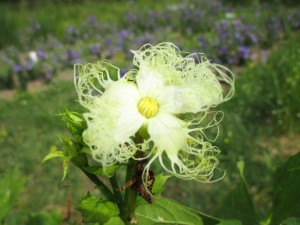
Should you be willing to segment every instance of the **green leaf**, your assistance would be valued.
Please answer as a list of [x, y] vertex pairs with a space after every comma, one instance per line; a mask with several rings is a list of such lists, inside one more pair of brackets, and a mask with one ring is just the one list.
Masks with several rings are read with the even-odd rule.
[[239, 161], [237, 162], [237, 166], [239, 173], [240, 177], [243, 181], [246, 185], [246, 180], [244, 176], [244, 170], [245, 164], [244, 166], [244, 161]]
[[155, 176], [155, 181], [153, 185], [152, 192], [153, 192], [155, 196], [160, 195], [163, 190], [163, 186], [165, 183], [171, 176], [166, 176], [162, 174], [158, 174], [160, 175]]
[[149, 225], [156, 224], [154, 225], [163, 224], [180, 224], [182, 225], [187, 224], [220, 225], [242, 225], [241, 221], [235, 220], [225, 220], [216, 218], [194, 210], [178, 203], [178, 202], [160, 197], [156, 197], [153, 204], [149, 204], [144, 201], [137, 206], [136, 211], [136, 215], [137, 219], [140, 224], [145, 224]]
[[65, 156], [72, 157], [70, 158], [74, 157], [79, 154], [81, 149], [82, 149], [82, 145], [79, 143], [71, 139], [70, 137], [66, 136], [60, 136], [60, 140], [63, 145], [63, 151], [65, 155]]
[[70, 159], [69, 158], [65, 158], [63, 162], [63, 173], [62, 182], [64, 180], [67, 174], [68, 168], [70, 161]]
[[7, 213], [12, 207], [16, 202], [17, 198], [19, 194], [23, 188], [25, 183], [25, 179], [20, 175], [17, 169], [15, 169], [2, 177], [0, 183], [0, 220], [1, 222]]
[[84, 167], [84, 170], [88, 172], [92, 173], [96, 175], [100, 175], [105, 177], [107, 178], [111, 178], [119, 168], [120, 168], [124, 165], [111, 165], [113, 166], [106, 167], [105, 171], [104, 172], [103, 167], [99, 166], [94, 166]]
[[198, 215], [195, 211], [172, 200], [167, 199], [158, 197], [159, 198], [155, 198], [155, 202], [152, 204], [145, 204], [139, 205], [136, 209], [136, 217], [140, 225], [141, 224], [153, 225], [164, 224], [170, 224], [193, 225], [203, 225], [202, 219]]
[[121, 218], [119, 217], [112, 217], [109, 221], [104, 224], [105, 225], [125, 225], [125, 224]]
[[[240, 221], [236, 220], [220, 220], [220, 223], [216, 224], [219, 225], [243, 225]], [[206, 223], [204, 224], [206, 225]]]
[[237, 166], [239, 171], [240, 177], [240, 181], [238, 185], [229, 193], [223, 201], [220, 207], [215, 214], [220, 218], [229, 219], [236, 219], [241, 221], [245, 225], [254, 225], [259, 224], [259, 219], [256, 213], [253, 203], [249, 194], [246, 182], [243, 174], [244, 168], [244, 162], [238, 162]]
[[98, 222], [99, 224], [103, 224], [109, 221], [111, 217], [117, 217], [119, 214], [119, 210], [116, 204], [112, 202], [105, 200], [95, 196], [88, 195], [87, 197], [81, 200], [79, 205], [76, 209], [81, 213], [82, 217], [86, 219], [86, 221], [90, 223], [94, 223]]
[[274, 186], [273, 205], [272, 212], [271, 225], [279, 224], [287, 218], [292, 217], [300, 217], [300, 157], [300, 153], [296, 154], [296, 155], [289, 158], [286, 163], [277, 169], [274, 175]]
[[63, 151], [56, 151], [51, 153], [50, 153], [44, 157], [43, 161], [42, 159], [42, 164], [49, 160], [53, 158], [63, 158], [63, 174], [62, 181], [64, 180], [67, 174], [68, 168], [71, 158], [68, 155], [67, 157]]
[[83, 143], [82, 136], [83, 131], [87, 128], [86, 122], [83, 117], [82, 114], [75, 112], [66, 111], [65, 113], [60, 114], [62, 118], [62, 119], [66, 124], [70, 131], [77, 141]]
[[91, 149], [89, 147], [85, 146], [83, 146], [82, 150], [81, 148], [81, 153], [83, 153], [91, 155], [92, 153], [91, 154]]
[[197, 212], [198, 216], [202, 219], [204, 225], [242, 225], [242, 223], [240, 221], [236, 220], [225, 220], [213, 217], [214, 216], [207, 215], [201, 212]]
[[86, 153], [82, 153], [81, 151], [86, 151], [84, 147], [80, 143], [73, 140], [70, 137], [66, 136], [61, 136], [60, 139], [63, 145], [63, 151], [57, 151], [51, 152], [47, 155], [46, 155], [42, 161], [42, 163], [43, 163], [53, 158], [62, 158], [63, 160], [63, 176], [62, 180], [64, 180], [67, 174], [69, 164], [71, 162], [76, 166], [80, 168], [84, 167], [87, 163], [87, 158]]
[[65, 153], [61, 151], [57, 151], [50, 153], [43, 158], [42, 163], [42, 164], [49, 160], [53, 158], [62, 158], [67, 157], [63, 154]]
[[202, 219], [203, 223], [203, 224], [208, 225], [215, 225], [220, 223], [220, 219], [218, 219], [214, 217], [204, 214], [205, 213], [194, 211], [197, 212], [198, 216]]
[[300, 218], [291, 217], [289, 218], [284, 220], [280, 225], [300, 225]]
[[54, 225], [61, 224], [62, 220], [62, 219], [59, 213], [57, 212], [50, 212], [52, 213], [46, 212], [37, 212], [39, 213], [34, 213], [30, 215], [28, 220], [26, 224], [27, 225]]

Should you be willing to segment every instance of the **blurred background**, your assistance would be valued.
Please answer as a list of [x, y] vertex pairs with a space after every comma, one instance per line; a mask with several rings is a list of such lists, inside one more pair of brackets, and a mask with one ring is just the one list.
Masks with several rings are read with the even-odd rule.
[[272, 173], [291, 156], [300, 150], [300, 4], [297, 0], [173, 0], [157, 1], [141, 0], [124, 1], [119, 0], [86, 1], [80, 0], [50, 1], [0, 0], [0, 179], [0, 196], [2, 200], [0, 223], [9, 225], [82, 224], [81, 217], [74, 209], [87, 190], [95, 192], [94, 187], [76, 168], [71, 166], [66, 180], [61, 183], [62, 167], [60, 160], [49, 161], [44, 166], [39, 165], [42, 159], [49, 151], [62, 148], [58, 138], [59, 134], [68, 134], [67, 129], [57, 114], [67, 108], [71, 111], [83, 111], [78, 102], [72, 80], [74, 63], [96, 62], [100, 59], [108, 59], [124, 73], [132, 68], [132, 54], [129, 50], [136, 50], [146, 43], [172, 42], [185, 51], [194, 52], [204, 52], [211, 61], [225, 65], [233, 70], [236, 76], [236, 93], [233, 99], [217, 108], [225, 113], [220, 135], [215, 144], [221, 149], [220, 168], [227, 170], [225, 178], [217, 183], [204, 184], [172, 178], [168, 183], [164, 196], [175, 199], [188, 206], [208, 214], [214, 214], [225, 196], [238, 181], [237, 162], [242, 159], [245, 163], [245, 176], [248, 182], [250, 193], [256, 204], [258, 213], [263, 217], [271, 206], [272, 188]]

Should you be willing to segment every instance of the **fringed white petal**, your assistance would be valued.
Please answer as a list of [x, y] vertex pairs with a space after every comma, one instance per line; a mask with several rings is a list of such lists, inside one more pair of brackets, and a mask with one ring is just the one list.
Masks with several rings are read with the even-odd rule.
[[221, 174], [214, 175], [214, 173], [217, 168], [219, 162], [216, 156], [220, 152], [218, 148], [212, 145], [208, 142], [202, 142], [202, 144], [196, 144], [188, 146], [185, 150], [180, 151], [178, 155], [174, 155], [170, 158], [170, 163], [166, 162], [163, 157], [163, 155], [158, 155], [159, 161], [163, 168], [168, 172], [179, 178], [189, 180], [194, 180], [202, 182], [212, 182], [216, 181], [220, 179], [224, 176], [224, 172], [221, 171]]
[[[139, 67], [138, 74], [134, 78], [138, 85], [142, 95], [151, 95], [147, 97], [157, 97], [160, 108], [163, 112], [175, 114], [186, 113], [196, 113], [206, 111], [210, 108], [215, 106], [231, 98], [234, 92], [234, 77], [231, 71], [221, 65], [211, 64], [204, 54], [192, 54], [184, 57], [177, 47], [170, 43], [162, 43], [156, 46], [152, 46], [148, 44], [144, 46], [138, 51], [134, 51], [134, 64]], [[222, 86], [226, 84], [226, 88]]]
[[[107, 61], [102, 61], [97, 64], [89, 64], [83, 65], [79, 64], [75, 64], [74, 69], [74, 82], [75, 86], [79, 99], [80, 104], [86, 107], [92, 105], [95, 96], [101, 96], [108, 87], [116, 80], [120, 79], [120, 73], [119, 69], [111, 64]], [[113, 74], [109, 74], [113, 72], [111, 71], [115, 72]]]
[[152, 68], [146, 65], [142, 65], [136, 77], [136, 82], [138, 86], [140, 93], [141, 97], [148, 97], [154, 99], [156, 99], [161, 89], [165, 88], [164, 87], [163, 79], [161, 79], [162, 74], [159, 74], [159, 72]]
[[158, 103], [160, 106], [160, 110], [165, 113], [179, 114], [184, 113], [195, 113], [202, 112], [207, 110], [211, 107], [215, 106], [222, 101], [222, 91], [220, 85], [217, 83], [202, 82], [204, 83], [186, 85], [178, 86], [170, 86], [162, 89], [158, 99]]
[[148, 122], [148, 131], [153, 142], [152, 157], [149, 162], [145, 167], [145, 174], [149, 171], [151, 165], [155, 159], [158, 159], [162, 167], [168, 172], [179, 178], [189, 180], [195, 180], [203, 182], [213, 182], [219, 180], [224, 176], [224, 172], [217, 168], [219, 162], [217, 156], [220, 152], [220, 150], [209, 142], [210, 138], [205, 133], [206, 129], [211, 128], [216, 128], [216, 132], [215, 136], [218, 136], [218, 125], [222, 118], [222, 113], [218, 112], [212, 113], [205, 113], [188, 122], [185, 122], [169, 114], [161, 114], [156, 118]]
[[186, 141], [188, 136], [188, 131], [187, 124], [183, 121], [170, 114], [161, 113], [156, 116], [148, 120], [148, 132], [150, 136], [150, 139], [154, 142], [154, 146], [161, 155], [164, 150], [170, 159], [173, 155], [177, 155], [178, 151], [186, 145]]
[[84, 114], [88, 127], [84, 134], [85, 141], [91, 148], [94, 159], [102, 163], [103, 167], [111, 165], [116, 162], [123, 163], [128, 161], [135, 153], [138, 147], [135, 144], [131, 139], [139, 129], [145, 121], [145, 119], [138, 111], [136, 105], [139, 98], [139, 94], [137, 89], [134, 85], [129, 83], [124, 80], [120, 80], [115, 82], [107, 88], [103, 95], [93, 100], [94, 104], [89, 107], [89, 112]]

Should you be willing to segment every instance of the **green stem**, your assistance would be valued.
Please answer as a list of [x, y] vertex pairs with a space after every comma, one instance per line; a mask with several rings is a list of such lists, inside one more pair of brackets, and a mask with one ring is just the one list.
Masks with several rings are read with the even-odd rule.
[[107, 186], [101, 181], [99, 179], [95, 174], [90, 173], [86, 171], [82, 168], [81, 169], [86, 176], [93, 182], [104, 196], [109, 200], [113, 202], [116, 202], [115, 196], [113, 194]]
[[121, 216], [125, 214], [124, 209], [124, 204], [123, 200], [119, 187], [116, 177], [116, 173], [115, 172], [114, 176], [109, 179], [111, 184], [114, 195], [117, 201], [117, 204], [119, 208]]
[[[130, 223], [135, 216], [136, 200], [138, 192], [130, 187], [128, 187], [125, 192], [125, 197], [124, 201], [125, 209], [125, 222]], [[126, 178], [126, 183], [132, 180], [135, 171], [136, 163], [136, 162], [132, 160], [128, 164]]]
[[127, 209], [126, 214], [126, 222], [130, 224], [130, 223], [135, 217], [136, 201], [138, 193], [137, 191], [131, 188], [128, 189], [130, 189], [128, 195]]
[[86, 154], [78, 154], [76, 157], [72, 158], [72, 163], [82, 171], [97, 187], [100, 191], [107, 199], [111, 201], [116, 202], [115, 197], [108, 187], [94, 174], [87, 171], [84, 168], [89, 166], [87, 156]]

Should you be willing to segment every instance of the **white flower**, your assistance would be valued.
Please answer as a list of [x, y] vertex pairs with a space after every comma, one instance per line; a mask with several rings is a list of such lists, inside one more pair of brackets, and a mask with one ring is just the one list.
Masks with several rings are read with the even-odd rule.
[[[221, 121], [216, 112], [208, 124], [203, 122], [213, 113], [207, 113], [209, 109], [229, 99], [233, 93], [233, 77], [225, 75], [224, 70], [232, 75], [230, 71], [221, 66], [212, 64], [202, 55], [193, 54], [183, 57], [177, 47], [170, 43], [163, 43], [156, 46], [145, 45], [138, 51], [134, 51], [134, 65], [139, 69], [129, 71], [122, 79], [119, 74], [119, 70], [106, 61], [101, 62], [97, 65], [90, 64], [78, 67], [75, 77], [75, 84], [80, 103], [87, 108], [88, 112], [84, 114], [88, 128], [83, 134], [86, 144], [91, 148], [94, 159], [102, 164], [104, 168], [117, 163], [125, 163], [134, 156], [137, 151], [142, 151], [149, 157], [149, 161], [145, 168], [146, 173], [154, 160], [158, 159], [163, 168], [176, 176], [186, 179], [194, 179], [202, 181], [209, 181], [218, 162], [215, 156], [219, 152], [218, 148], [212, 146], [207, 140], [204, 130], [217, 125]], [[227, 93], [224, 97], [221, 82], [229, 84]], [[167, 156], [169, 162], [165, 162], [163, 155]], [[142, 137], [142, 141], [136, 141]]]
[[34, 51], [30, 51], [28, 54], [31, 61], [35, 63], [38, 62], [38, 57], [36, 52]]

